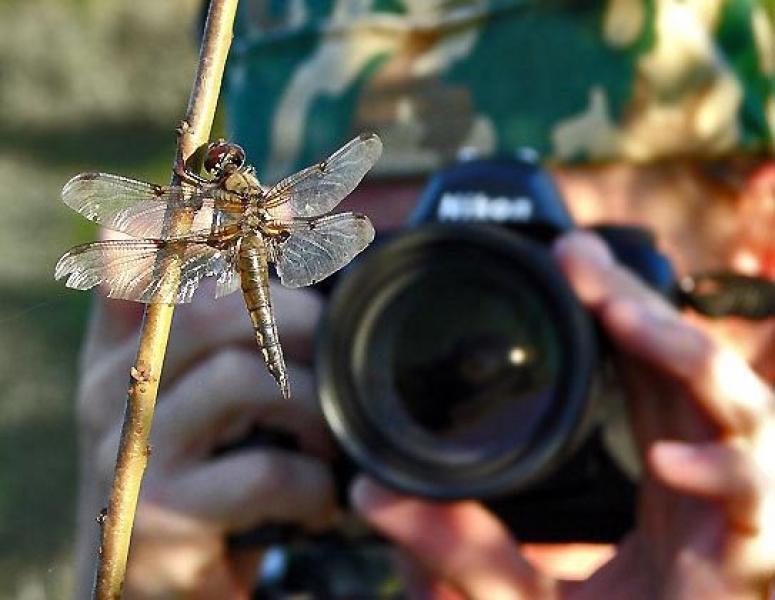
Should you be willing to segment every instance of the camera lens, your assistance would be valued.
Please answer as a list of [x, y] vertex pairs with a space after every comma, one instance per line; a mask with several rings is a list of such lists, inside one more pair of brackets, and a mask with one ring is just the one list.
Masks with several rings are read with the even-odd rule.
[[375, 423], [393, 422], [396, 426], [386, 431], [394, 443], [437, 451], [437, 460], [453, 464], [484, 460], [527, 442], [537, 422], [543, 418], [557, 383], [559, 362], [557, 337], [539, 299], [517, 275], [506, 278], [497, 263], [482, 263], [470, 255], [452, 263], [420, 265], [398, 281], [364, 314], [365, 321], [355, 340], [363, 360], [357, 362], [356, 380], [365, 387], [361, 391], [371, 397], [363, 409]]
[[436, 498], [491, 497], [520, 489], [553, 469], [581, 437], [589, 411], [588, 394], [597, 355], [593, 328], [554, 263], [545, 245], [519, 234], [488, 226], [427, 226], [409, 233], [374, 251], [347, 275], [334, 294], [320, 334], [318, 371], [324, 412], [337, 438], [361, 466], [388, 483], [410, 492]]

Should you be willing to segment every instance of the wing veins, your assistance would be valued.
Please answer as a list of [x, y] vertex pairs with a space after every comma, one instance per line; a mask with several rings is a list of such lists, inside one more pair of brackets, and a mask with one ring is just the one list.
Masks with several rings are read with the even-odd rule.
[[180, 236], [167, 232], [170, 212], [179, 210], [188, 212], [192, 215], [191, 233], [200, 234], [205, 232], [216, 233], [220, 227], [238, 222], [242, 215], [244, 199], [236, 194], [216, 188], [200, 188], [184, 183], [180, 186], [160, 186], [142, 181], [105, 173], [91, 172], [74, 176], [63, 188], [62, 199], [68, 206], [88, 219], [110, 229], [117, 230], [137, 238], [160, 239], [171, 239]]

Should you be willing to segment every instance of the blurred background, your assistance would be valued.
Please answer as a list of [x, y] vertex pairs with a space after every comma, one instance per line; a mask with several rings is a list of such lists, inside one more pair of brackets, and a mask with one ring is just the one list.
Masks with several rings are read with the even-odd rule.
[[69, 290], [53, 279], [53, 268], [59, 256], [72, 245], [94, 239], [95, 228], [61, 203], [58, 192], [70, 177], [84, 170], [106, 170], [160, 183], [168, 182], [175, 145], [175, 126], [184, 115], [196, 62], [199, 0], [135, 0], [128, 2], [97, 0], [0, 0], [0, 599], [29, 600], [71, 598], [76, 478], [76, 438], [74, 404], [78, 353], [90, 303], [90, 294]]

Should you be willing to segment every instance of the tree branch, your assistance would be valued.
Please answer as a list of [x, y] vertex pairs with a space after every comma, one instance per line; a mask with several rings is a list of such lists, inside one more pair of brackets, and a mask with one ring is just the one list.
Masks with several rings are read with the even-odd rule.
[[[149, 456], [149, 438], [162, 367], [170, 329], [174, 305], [155, 304], [146, 306], [136, 360], [131, 370], [126, 409], [108, 509], [97, 518], [101, 525], [101, 544], [93, 593], [94, 600], [115, 600], [122, 596], [130, 540], [140, 487]], [[199, 62], [185, 120], [180, 127], [176, 162], [182, 160], [187, 163], [198, 149], [209, 140], [210, 132], [216, 109], [224, 69], [232, 37], [232, 28], [238, 0], [211, 0], [199, 57]], [[179, 263], [174, 256], [167, 258], [156, 267], [164, 270], [166, 280], [177, 286]], [[191, 220], [183, 214], [169, 214], [167, 220], [171, 229], [178, 232], [187, 231]], [[179, 183], [176, 174], [171, 182]]]

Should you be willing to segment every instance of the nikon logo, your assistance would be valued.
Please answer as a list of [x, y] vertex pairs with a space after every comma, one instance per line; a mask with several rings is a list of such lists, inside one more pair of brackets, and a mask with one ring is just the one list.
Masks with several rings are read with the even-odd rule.
[[506, 222], [511, 221], [522, 222], [529, 221], [533, 215], [533, 205], [530, 198], [522, 196], [511, 197], [505, 196], [492, 197], [483, 192], [445, 192], [442, 196], [437, 211], [437, 218], [441, 221], [487, 221]]

